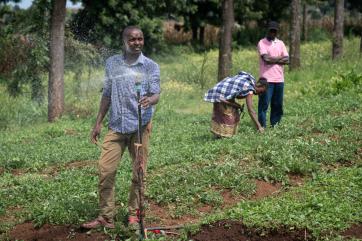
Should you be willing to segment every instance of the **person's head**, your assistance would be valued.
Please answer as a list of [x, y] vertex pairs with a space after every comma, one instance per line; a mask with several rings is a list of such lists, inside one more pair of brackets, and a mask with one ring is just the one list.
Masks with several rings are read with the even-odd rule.
[[132, 55], [136, 54], [140, 54], [144, 45], [144, 39], [142, 30], [139, 27], [135, 26], [128, 26], [123, 30], [122, 35], [124, 50], [127, 54], [132, 54]]
[[262, 94], [267, 91], [268, 87], [268, 83], [266, 78], [262, 77], [261, 77], [256, 84], [255, 89], [257, 95], [260, 94]]
[[267, 36], [268, 40], [274, 40], [277, 35], [278, 29], [279, 31], [279, 26], [278, 22], [274, 21], [270, 21], [268, 24], [267, 29]]

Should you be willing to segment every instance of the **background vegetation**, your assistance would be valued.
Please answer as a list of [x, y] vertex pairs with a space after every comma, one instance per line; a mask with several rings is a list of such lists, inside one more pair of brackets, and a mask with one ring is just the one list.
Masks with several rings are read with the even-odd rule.
[[[245, 224], [262, 228], [285, 226], [311, 230], [315, 237], [322, 240], [336, 240], [340, 232], [352, 224], [362, 222], [361, 163], [361, 96], [362, 72], [359, 53], [355, 51], [359, 43], [357, 38], [345, 39], [345, 57], [335, 63], [330, 60], [330, 42], [310, 43], [302, 45], [303, 69], [286, 73], [285, 114], [281, 125], [261, 135], [256, 133], [249, 118], [245, 116], [241, 121], [239, 134], [232, 138], [223, 140], [214, 140], [209, 132], [211, 106], [202, 101], [204, 91], [213, 85], [216, 68], [217, 51], [211, 50], [203, 54], [184, 52], [184, 48], [173, 49], [178, 54], [157, 58], [162, 70], [162, 98], [156, 109], [152, 138], [147, 197], [148, 201], [158, 205], [176, 219], [187, 215], [204, 217], [202, 222], [209, 222], [223, 218], [234, 219], [242, 217]], [[20, 96], [14, 99], [3, 91], [1, 95], [1, 117], [6, 126], [1, 130], [0, 153], [1, 178], [0, 183], [0, 215], [14, 214], [16, 218], [0, 225], [3, 232], [18, 222], [30, 220], [39, 225], [46, 223], [61, 224], [78, 224], [95, 216], [97, 211], [97, 176], [96, 161], [101, 151], [88, 141], [89, 132], [94, 122], [99, 100], [103, 74], [101, 70], [93, 70], [91, 75], [82, 75], [79, 85], [73, 85], [74, 75], [66, 75], [66, 104], [69, 114], [54, 124], [46, 123], [46, 106], [38, 105], [28, 101], [26, 96]], [[117, 177], [117, 200], [118, 210], [117, 221], [120, 225], [127, 210], [126, 206], [130, 179], [130, 162], [128, 156], [121, 162]], [[233, 74], [243, 69], [253, 73], [257, 73], [257, 56], [254, 49], [243, 49], [235, 52]], [[247, 200], [256, 192], [255, 179], [282, 183], [281, 195], [257, 201]], [[235, 197], [242, 195], [240, 203], [228, 209], [222, 209], [224, 191], [230, 191]], [[298, 187], [291, 185], [291, 174], [305, 177], [305, 185]], [[211, 213], [207, 215], [199, 210], [206, 205], [213, 207]], [[148, 222], [157, 222], [158, 216], [147, 216]]]
[[[105, 58], [120, 50], [119, 30], [129, 24], [139, 24], [145, 31], [147, 53], [160, 64], [162, 93], [154, 118], [147, 189], [148, 211], [155, 204], [177, 221], [186, 216], [198, 219], [199, 223], [188, 226], [182, 238], [186, 240], [186, 231], [196, 231], [200, 224], [222, 219], [243, 219], [244, 224], [264, 230], [284, 226], [289, 229], [309, 229], [316, 240], [341, 240], [340, 232], [353, 224], [362, 222], [361, 136], [362, 70], [359, 38], [355, 36], [361, 32], [361, 6], [359, 1], [346, 1], [344, 55], [340, 60], [331, 61], [331, 41], [333, 1], [303, 1], [308, 4], [309, 30], [301, 49], [302, 68], [291, 71], [286, 67], [285, 112], [282, 123], [274, 129], [268, 128], [264, 134], [257, 134], [247, 114], [241, 121], [238, 135], [230, 139], [214, 140], [209, 130], [211, 105], [203, 101], [203, 95], [216, 81], [218, 56], [217, 43], [220, 4], [216, 1], [208, 1], [208, 9], [203, 5], [204, 1], [150, 1], [140, 7], [132, 1], [82, 1], [83, 9], [67, 11], [65, 42], [65, 111], [63, 117], [54, 123], [47, 123], [46, 91], [49, 64], [48, 51], [50, 2], [46, 0], [35, 0], [31, 8], [25, 10], [13, 7], [6, 1], [0, 1], [0, 233], [0, 239], [7, 239], [9, 228], [28, 220], [39, 226], [45, 224], [79, 224], [97, 215], [97, 161], [101, 149], [89, 143], [89, 133], [94, 124], [100, 98], [104, 74], [103, 65]], [[258, 77], [258, 58], [255, 48], [256, 41], [264, 35], [264, 23], [270, 19], [281, 20], [281, 38], [287, 43], [288, 33], [289, 1], [280, 1], [276, 4], [270, 4], [266, 1], [244, 1], [235, 5], [237, 25], [234, 34], [232, 75], [243, 69]], [[117, 178], [117, 228], [112, 235], [122, 235], [123, 220], [127, 211], [126, 205], [130, 180], [130, 160], [126, 153], [119, 167]], [[251, 199], [256, 192], [256, 179], [281, 185], [278, 195], [260, 200]], [[226, 191], [239, 202], [225, 209], [223, 195]], [[146, 222], [160, 222], [160, 216], [148, 214]], [[293, 184], [294, 176], [304, 180], [300, 187]], [[207, 206], [209, 212], [200, 211]]]

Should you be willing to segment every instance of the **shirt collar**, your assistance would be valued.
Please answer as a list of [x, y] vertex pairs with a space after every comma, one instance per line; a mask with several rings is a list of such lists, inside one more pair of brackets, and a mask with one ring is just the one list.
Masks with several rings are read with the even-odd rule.
[[274, 40], [270, 40], [270, 42], [266, 36], [265, 38], [268, 42], [275, 43], [279, 40], [276, 36]]
[[[129, 65], [130, 66], [141, 64], [144, 65], [145, 61], [145, 55], [144, 57], [143, 53], [141, 53], [135, 62]], [[125, 61], [125, 57], [123, 53], [122, 57], [122, 61], [124, 65], [128, 65]]]

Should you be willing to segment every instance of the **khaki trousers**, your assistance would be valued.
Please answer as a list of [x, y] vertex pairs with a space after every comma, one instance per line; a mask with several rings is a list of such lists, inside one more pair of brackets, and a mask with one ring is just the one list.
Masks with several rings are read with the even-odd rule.
[[[128, 210], [130, 215], [135, 216], [138, 208], [139, 210], [139, 188], [140, 188], [138, 176], [136, 156], [136, 150], [134, 145], [137, 140], [137, 133], [125, 134], [118, 133], [111, 130], [109, 130], [104, 139], [101, 156], [99, 162], [99, 181], [100, 215], [101, 216], [109, 220], [113, 220], [116, 212], [115, 207], [115, 181], [118, 163], [127, 147], [132, 160], [132, 182], [129, 195]], [[144, 163], [144, 176], [146, 176], [146, 171], [148, 156], [148, 147], [151, 128], [151, 122], [145, 126], [142, 131], [142, 148]]]

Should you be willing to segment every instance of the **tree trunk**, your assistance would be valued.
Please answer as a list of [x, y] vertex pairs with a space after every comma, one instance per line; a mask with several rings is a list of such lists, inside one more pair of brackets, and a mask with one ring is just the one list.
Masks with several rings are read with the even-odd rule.
[[343, 34], [344, 14], [344, 0], [335, 0], [335, 10], [334, 23], [333, 36], [332, 59], [336, 59], [342, 56], [343, 54]]
[[205, 30], [205, 26], [201, 25], [203, 26], [200, 26], [199, 31], [199, 44], [202, 46], [204, 46], [204, 40]]
[[189, 15], [190, 27], [191, 27], [192, 35], [192, 44], [196, 44], [197, 43], [198, 35], [199, 24], [197, 19], [195, 15]]
[[192, 42], [195, 43], [197, 42], [198, 30], [198, 28], [194, 26], [192, 26]]
[[308, 20], [307, 5], [305, 2], [303, 5], [303, 20], [302, 35], [302, 39], [303, 41], [307, 41], [308, 37]]
[[362, 55], [362, 32], [361, 30], [360, 41], [360, 52]]
[[218, 81], [219, 81], [230, 75], [231, 68], [232, 62], [232, 52], [231, 54], [232, 46], [232, 31], [234, 23], [234, 13], [233, 0], [223, 0], [222, 5], [222, 25], [220, 29], [220, 41], [219, 52], [218, 75]]
[[291, 16], [292, 16], [291, 23], [291, 27], [290, 48], [290, 64], [289, 69], [292, 70], [300, 67], [300, 34], [301, 30], [300, 19], [300, 12], [301, 0], [292, 0], [291, 11], [292, 11]]
[[51, 122], [55, 120], [61, 116], [63, 112], [64, 108], [64, 28], [66, 8], [66, 0], [52, 0], [51, 30], [50, 31], [50, 68], [49, 73], [48, 96], [48, 121]]

